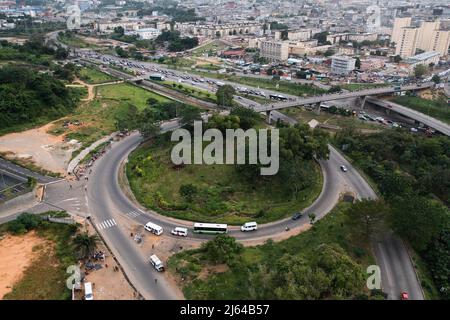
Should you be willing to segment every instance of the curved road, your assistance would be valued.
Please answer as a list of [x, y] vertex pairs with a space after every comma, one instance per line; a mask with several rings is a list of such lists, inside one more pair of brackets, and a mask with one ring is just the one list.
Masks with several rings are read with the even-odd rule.
[[[130, 200], [123, 192], [118, 182], [119, 169], [131, 151], [135, 149], [142, 140], [139, 134], [132, 135], [113, 145], [110, 151], [95, 163], [87, 187], [87, 200], [91, 218], [95, 224], [114, 219], [121, 215], [125, 215], [133, 211], [139, 210], [142, 214], [134, 218], [135, 222], [142, 224], [152, 221], [162, 226], [165, 231], [164, 236], [172, 237], [169, 232], [173, 227], [182, 225], [192, 227], [193, 223], [166, 217], [150, 211], [145, 211]], [[174, 299], [179, 298], [179, 293], [174, 291], [170, 285], [165, 285], [165, 278], [151, 267], [146, 259], [137, 250], [135, 245], [128, 235], [124, 233], [119, 226], [99, 230], [124, 268], [131, 281], [143, 295], [147, 299]], [[323, 190], [317, 200], [303, 212], [316, 214], [317, 219], [323, 218], [334, 207], [343, 191], [354, 192], [358, 198], [376, 198], [375, 193], [359, 174], [336, 150], [330, 146], [330, 159], [319, 161], [322, 168], [324, 180]], [[310, 223], [306, 213], [301, 219], [294, 221], [288, 218], [268, 224], [260, 225], [256, 232], [242, 233], [237, 226], [230, 227], [229, 234], [241, 241], [250, 241], [267, 239], [283, 233], [287, 225], [293, 230], [299, 230]], [[205, 235], [193, 235], [190, 231], [189, 238], [201, 241], [212, 238]], [[339, 166], [345, 164], [349, 170], [345, 173], [339, 170]], [[158, 278], [158, 284], [154, 283], [153, 278]]]

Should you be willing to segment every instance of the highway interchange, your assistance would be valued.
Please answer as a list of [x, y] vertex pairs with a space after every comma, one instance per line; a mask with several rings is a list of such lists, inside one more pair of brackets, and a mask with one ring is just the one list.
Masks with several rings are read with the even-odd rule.
[[[194, 223], [166, 217], [144, 208], [127, 197], [119, 184], [119, 175], [128, 156], [140, 143], [142, 139], [138, 133], [134, 133], [114, 144], [106, 155], [97, 160], [94, 164], [88, 181], [72, 182], [74, 188], [68, 188], [68, 181], [40, 181], [48, 184], [43, 202], [31, 211], [38, 212], [57, 208], [66, 210], [71, 213], [89, 217], [94, 225], [109, 221], [119, 221], [119, 217], [131, 212], [140, 213], [132, 218], [136, 224], [142, 225], [150, 221], [161, 225], [164, 229], [163, 237], [174, 237], [169, 231], [176, 226], [187, 226], [191, 228]], [[248, 233], [240, 232], [237, 226], [229, 228], [229, 233], [241, 242], [262, 241], [285, 233], [286, 227], [299, 232], [310, 223], [307, 214], [314, 213], [319, 220], [330, 212], [344, 193], [351, 193], [359, 199], [367, 198], [376, 199], [377, 195], [358, 171], [331, 145], [329, 159], [319, 161], [323, 177], [323, 188], [321, 194], [310, 207], [304, 210], [305, 215], [301, 219], [294, 221], [289, 218], [259, 226], [257, 231]], [[151, 267], [148, 262], [148, 257], [138, 251], [135, 242], [117, 225], [114, 227], [98, 230], [101, 235], [120, 263], [131, 282], [145, 299], [180, 299], [180, 292], [168, 283], [166, 278]], [[382, 272], [383, 289], [388, 295], [388, 299], [399, 299], [400, 291], [407, 291], [411, 299], [423, 300], [423, 294], [409, 256], [401, 240], [391, 234], [387, 234], [374, 245], [374, 251]], [[186, 241], [203, 241], [212, 238], [204, 235], [194, 235], [190, 230]], [[162, 123], [161, 131], [167, 131], [178, 127], [177, 121]], [[275, 118], [282, 118], [292, 124], [296, 121], [274, 110], [271, 115]], [[244, 100], [244, 105], [260, 107], [260, 105], [251, 100]], [[213, 91], [213, 86], [201, 83], [201, 87], [209, 91]], [[343, 173], [340, 169], [340, 165], [345, 165], [349, 170]], [[299, 97], [284, 95], [296, 100]], [[270, 95], [270, 90], [261, 90]], [[157, 284], [152, 280], [159, 279]]]

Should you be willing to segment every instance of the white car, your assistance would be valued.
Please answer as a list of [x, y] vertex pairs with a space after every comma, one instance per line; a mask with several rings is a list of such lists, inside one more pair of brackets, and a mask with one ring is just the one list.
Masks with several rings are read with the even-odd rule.
[[180, 236], [187, 237], [188, 233], [188, 229], [187, 228], [179, 227], [175, 227], [172, 231], [171, 229], [171, 234], [178, 236]]
[[345, 165], [341, 165], [340, 168], [343, 172], [347, 172], [348, 170]]
[[252, 231], [256, 231], [257, 229], [257, 223], [255, 222], [249, 222], [245, 223], [245, 224], [241, 226], [241, 231], [243, 232]]

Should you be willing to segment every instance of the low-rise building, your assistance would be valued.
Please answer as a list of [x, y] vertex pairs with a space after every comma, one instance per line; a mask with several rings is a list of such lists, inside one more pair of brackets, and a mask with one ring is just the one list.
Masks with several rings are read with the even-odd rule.
[[440, 52], [431, 51], [430, 52], [426, 52], [410, 57], [407, 59], [405, 59], [404, 63], [408, 64], [409, 66], [410, 71], [413, 72], [414, 68], [418, 65], [423, 65], [428, 66], [432, 63], [436, 65], [439, 61], [440, 57]]
[[145, 40], [153, 39], [157, 37], [161, 34], [161, 30], [160, 30], [153, 28], [142, 28], [140, 29], [134, 30], [125, 32], [126, 35], [137, 35], [140, 39]]

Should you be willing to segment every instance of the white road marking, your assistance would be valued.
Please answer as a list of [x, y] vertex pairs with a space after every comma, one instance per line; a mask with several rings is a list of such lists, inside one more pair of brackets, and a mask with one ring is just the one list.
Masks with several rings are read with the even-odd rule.
[[114, 219], [109, 219], [97, 224], [96, 225], [99, 230], [101, 230], [113, 227], [118, 225]]

